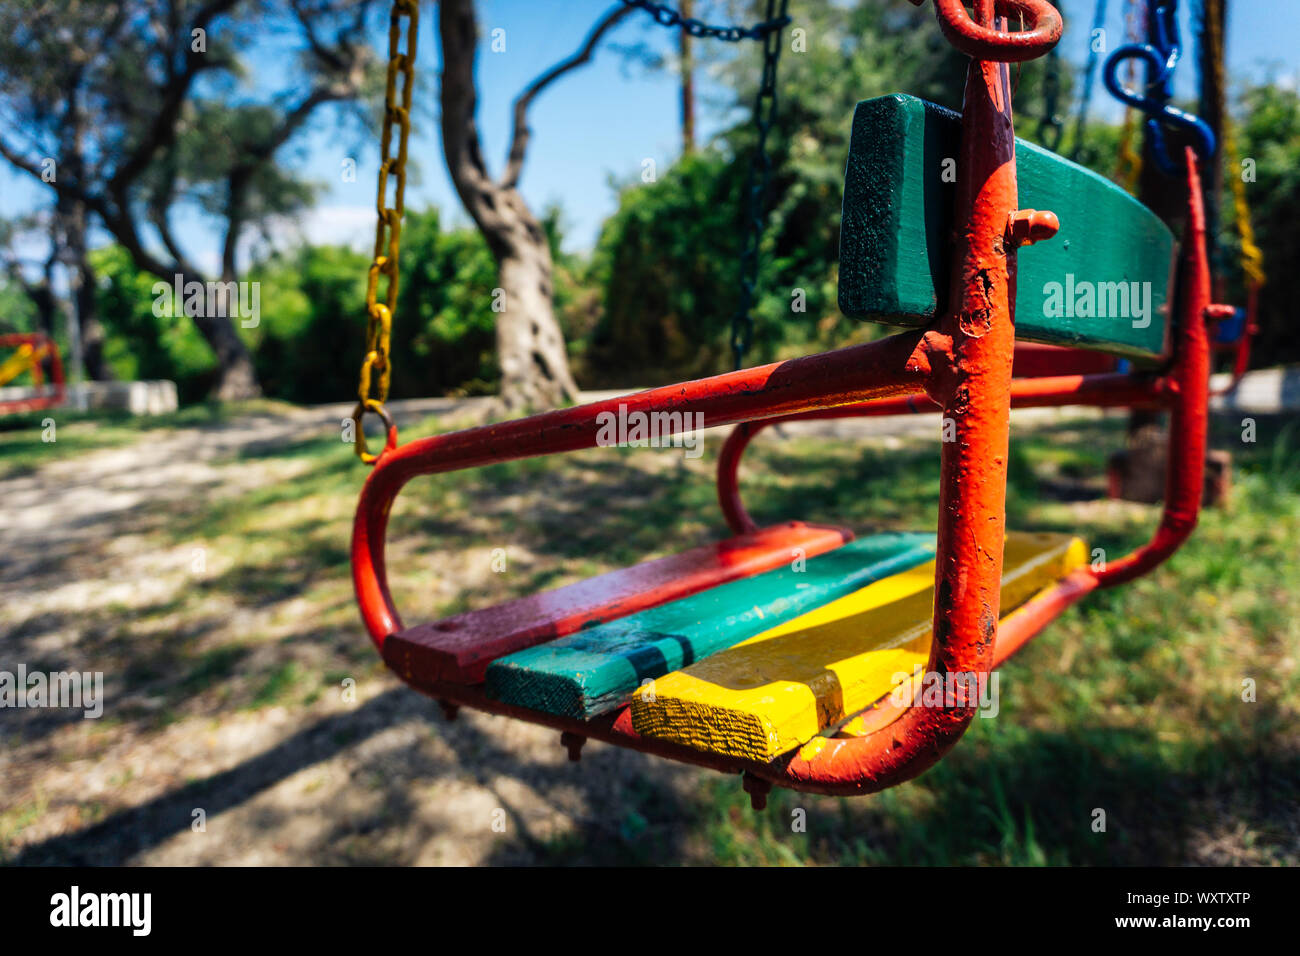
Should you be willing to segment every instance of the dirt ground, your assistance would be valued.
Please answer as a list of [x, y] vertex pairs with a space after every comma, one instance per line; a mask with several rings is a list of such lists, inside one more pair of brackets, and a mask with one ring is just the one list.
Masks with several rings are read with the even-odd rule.
[[[86, 660], [76, 648], [97, 643], [90, 632], [104, 617], [167, 601], [189, 585], [183, 554], [158, 554], [142, 532], [191, 497], [232, 496], [292, 478], [278, 461], [239, 460], [240, 452], [296, 441], [329, 428], [347, 412], [340, 406], [287, 415], [247, 416], [209, 427], [175, 430], [162, 440], [76, 455], [3, 482], [5, 508], [0, 527], [0, 661], [74, 659], [78, 669], [110, 672], [105, 720], [87, 720], [35, 711], [0, 711], [4, 743], [0, 756], [0, 810], [8, 814], [10, 860], [22, 863], [275, 864], [390, 862], [433, 864], [523, 863], [534, 860], [533, 845], [579, 832], [588, 840], [621, 821], [609, 813], [629, 777], [671, 796], [689, 785], [692, 772], [597, 743], [589, 744], [581, 764], [570, 764], [555, 732], [471, 711], [446, 722], [433, 702], [409, 690], [380, 668], [358, 679], [354, 701], [327, 694], [313, 704], [180, 717], [160, 727], [149, 721], [110, 719], [121, 708], [134, 712], [158, 705], [147, 697], [112, 700], [115, 656]], [[472, 411], [446, 401], [401, 406], [402, 417]], [[236, 615], [222, 624], [228, 632], [267, 624]], [[292, 609], [281, 607], [261, 613], [267, 620]], [[358, 621], [355, 640], [366, 641]]]
[[[346, 568], [347, 529], [362, 470], [313, 450], [349, 409], [267, 410], [189, 427], [175, 427], [0, 473], [0, 668], [103, 671], [106, 713], [96, 721], [67, 710], [0, 709], [0, 861], [23, 864], [349, 864], [710, 863], [745, 840], [767, 840], [763, 860], [806, 862], [779, 818], [790, 806], [753, 817], [735, 781], [594, 742], [573, 765], [553, 731], [464, 710], [454, 722], [383, 669], [357, 618]], [[614, 564], [701, 543], [718, 531], [695, 516], [711, 511], [713, 448], [696, 462], [649, 456], [650, 466], [580, 461], [560, 486], [527, 472], [498, 474], [489, 500], [459, 496], [460, 486], [433, 484], [392, 549], [397, 603], [456, 609], [467, 593], [495, 600], [603, 571], [587, 554], [596, 540]], [[797, 797], [842, 835], [823, 860], [888, 861], [877, 848], [901, 841], [892, 820], [962, 832], [930, 790], [906, 787], [871, 805]], [[1234, 804], [1217, 825], [1171, 835], [1157, 827], [1122, 859], [1244, 863], [1272, 861]], [[819, 423], [826, 438], [870, 438], [884, 449], [938, 428], [928, 417]], [[502, 592], [493, 592], [481, 527], [506, 528], [523, 575]], [[461, 425], [487, 414], [476, 401], [430, 400], [395, 407], [403, 424], [435, 415]], [[1028, 826], [1008, 815], [997, 820], [1002, 862], [1036, 861]], [[1059, 768], [1044, 766], [1024, 797], [1032, 806], [1049, 806], [1043, 795], [1070, 792]], [[676, 540], [664, 541], [635, 510], [652, 499], [677, 517]], [[1051, 505], [1067, 517], [1129, 514], [1099, 502]], [[1078, 623], [1057, 634], [1071, 660], [1095, 638]], [[1094, 741], [1070, 739], [1062, 758], [1085, 774]], [[1010, 750], [1000, 773], [1032, 775], [1041, 762]], [[653, 472], [667, 468], [683, 476], [665, 498]], [[987, 758], [987, 738], [966, 745], [966, 763]], [[604, 506], [605, 526], [597, 539], [586, 509]], [[904, 860], [951, 851], [902, 846]], [[962, 761], [941, 786], [966, 785]], [[198, 541], [206, 541], [204, 573], [193, 567]], [[1134, 762], [1135, 781], [1159, 771]], [[911, 494], [919, 501], [929, 494], [925, 477]], [[860, 498], [852, 481], [837, 494]]]

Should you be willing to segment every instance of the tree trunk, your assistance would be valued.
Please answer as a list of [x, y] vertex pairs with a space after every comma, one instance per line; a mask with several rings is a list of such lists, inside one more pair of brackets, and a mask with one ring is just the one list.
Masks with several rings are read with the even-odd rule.
[[565, 343], [552, 307], [552, 261], [549, 248], [543, 236], [542, 244], [512, 242], [515, 251], [499, 260], [499, 279], [504, 295], [504, 308], [496, 320], [497, 349], [501, 371], [501, 397], [508, 411], [514, 414], [557, 407], [567, 399], [576, 399], [578, 390], [569, 370]]
[[591, 32], [581, 52], [538, 78], [516, 101], [514, 133], [506, 173], [497, 181], [487, 173], [476, 123], [477, 92], [473, 76], [478, 34], [472, 0], [444, 0], [439, 5], [439, 31], [443, 55], [440, 97], [443, 146], [448, 168], [459, 197], [486, 240], [498, 266], [500, 297], [494, 297], [498, 358], [501, 370], [501, 399], [512, 414], [551, 408], [578, 398], [578, 389], [569, 368], [564, 341], [552, 304], [553, 264], [547, 236], [516, 186], [529, 139], [525, 112], [533, 97], [556, 78], [588, 61], [602, 34], [626, 15], [626, 8], [613, 11]]
[[[235, 328], [234, 321], [229, 315], [207, 315], [202, 314], [191, 317], [196, 327], [215, 354], [219, 370], [218, 378], [211, 391], [211, 396], [221, 402], [245, 400], [260, 397], [261, 391], [249, 351]], [[223, 276], [221, 282], [239, 281], [233, 276]]]
[[235, 401], [260, 397], [261, 392], [249, 352], [236, 332], [230, 319], [226, 317], [203, 318], [195, 317], [195, 324], [216, 355], [220, 372], [211, 394], [219, 401]]
[[97, 276], [89, 257], [87, 242], [87, 213], [84, 203], [61, 194], [58, 204], [64, 240], [66, 261], [70, 274], [73, 305], [81, 347], [81, 360], [84, 371], [88, 378], [95, 381], [112, 381], [114, 377], [104, 358], [105, 331], [99, 318], [97, 304]]
[[[695, 114], [694, 65], [691, 47], [691, 35], [684, 27], [679, 33], [681, 119], [682, 145], [683, 155], [689, 155], [695, 151]], [[683, 19], [693, 18], [691, 0], [680, 0], [679, 9]]]

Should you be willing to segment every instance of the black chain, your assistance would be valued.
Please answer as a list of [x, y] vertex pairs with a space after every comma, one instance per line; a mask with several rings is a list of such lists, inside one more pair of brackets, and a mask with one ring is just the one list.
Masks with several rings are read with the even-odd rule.
[[1037, 128], [1037, 137], [1044, 146], [1055, 152], [1060, 144], [1064, 127], [1064, 122], [1058, 111], [1061, 84], [1059, 52], [1054, 47], [1049, 53], [1044, 78], [1044, 111]]
[[1089, 54], [1086, 67], [1082, 94], [1080, 99], [1075, 122], [1074, 142], [1070, 157], [1073, 162], [1080, 162], [1085, 152], [1083, 143], [1088, 111], [1091, 102], [1100, 50], [1098, 46], [1098, 30], [1104, 34], [1107, 0], [1098, 0], [1089, 37]]
[[[785, 3], [782, 3], [782, 15], [775, 19], [770, 13], [766, 20], [748, 27], [735, 25], [727, 26], [715, 26], [691, 17], [683, 17], [681, 13], [666, 5], [645, 0], [621, 0], [627, 6], [643, 10], [651, 14], [658, 24], [668, 27], [680, 27], [693, 37], [722, 40], [728, 42], [739, 42], [745, 40], [765, 40], [771, 35], [778, 32], [789, 23], [789, 18], [784, 13]], [[769, 2], [769, 12], [773, 6]]]
[[[745, 354], [752, 342], [754, 325], [752, 311], [758, 283], [760, 246], [765, 227], [765, 204], [771, 176], [772, 162], [767, 150], [767, 139], [777, 117], [777, 72], [781, 46], [781, 26], [764, 35], [764, 57], [762, 77], [753, 112], [753, 123], [757, 133], [757, 140], [745, 184], [747, 202], [745, 247], [739, 262], [741, 295], [731, 326], [731, 346], [736, 370], [742, 369]], [[775, 0], [767, 0], [767, 23], [785, 24], [790, 20], [786, 14], [788, 0]]]
[[767, 151], [767, 138], [777, 116], [777, 70], [781, 48], [781, 30], [792, 21], [787, 12], [788, 0], [766, 0], [766, 19], [749, 27], [733, 26], [711, 26], [651, 0], [621, 0], [625, 5], [648, 11], [659, 24], [669, 27], [679, 26], [691, 36], [737, 42], [747, 39], [763, 42], [763, 72], [753, 111], [753, 124], [757, 132], [757, 142], [747, 174], [744, 191], [747, 204], [745, 220], [745, 247], [739, 261], [740, 295], [737, 309], [732, 318], [730, 343], [736, 370], [742, 369], [745, 355], [752, 341], [754, 325], [752, 311], [758, 283], [760, 245], [765, 228], [765, 205], [773, 165]]

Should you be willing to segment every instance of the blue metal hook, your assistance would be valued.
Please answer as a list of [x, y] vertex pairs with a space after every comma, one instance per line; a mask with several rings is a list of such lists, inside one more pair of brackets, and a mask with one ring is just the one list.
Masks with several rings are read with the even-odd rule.
[[[1148, 117], [1147, 126], [1152, 138], [1152, 151], [1158, 167], [1167, 175], [1178, 175], [1182, 169], [1182, 163], [1170, 160], [1165, 135], [1165, 125], [1185, 130], [1193, 139], [1193, 147], [1202, 159], [1208, 159], [1216, 150], [1216, 139], [1209, 125], [1199, 118], [1169, 104], [1173, 91], [1173, 74], [1181, 55], [1180, 41], [1177, 26], [1175, 0], [1167, 0], [1153, 9], [1150, 24], [1153, 43], [1129, 43], [1116, 48], [1103, 66], [1103, 82], [1110, 93], [1122, 102], [1141, 111]], [[1133, 59], [1142, 60], [1146, 67], [1146, 92], [1140, 94], [1124, 86], [1119, 79], [1119, 69], [1124, 62]]]

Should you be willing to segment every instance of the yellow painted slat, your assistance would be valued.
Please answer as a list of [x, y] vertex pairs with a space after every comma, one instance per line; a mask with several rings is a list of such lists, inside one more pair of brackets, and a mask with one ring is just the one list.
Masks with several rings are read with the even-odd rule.
[[[911, 673], [927, 659], [930, 645], [935, 565], [932, 561], [878, 582], [643, 687], [632, 700], [632, 723], [638, 733], [679, 743], [701, 750], [765, 762], [810, 740], [822, 730], [890, 693], [897, 673]], [[1045, 586], [1087, 563], [1087, 549], [1081, 540], [1063, 535], [1010, 533], [1006, 541], [1001, 601], [1004, 614], [1028, 600]]]
[[43, 358], [43, 353], [39, 357], [34, 347], [29, 344], [24, 344], [17, 347], [16, 351], [2, 363], [0, 363], [0, 386], [4, 385], [21, 375]]

